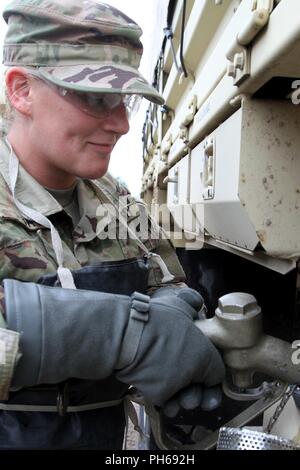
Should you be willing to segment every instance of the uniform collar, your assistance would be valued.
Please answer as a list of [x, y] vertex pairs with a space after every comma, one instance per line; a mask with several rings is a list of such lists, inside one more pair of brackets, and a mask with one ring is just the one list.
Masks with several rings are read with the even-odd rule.
[[[50, 193], [41, 185], [25, 170], [20, 163], [16, 189], [16, 193], [17, 199], [25, 205], [36, 210], [46, 216], [54, 214], [61, 211], [62, 207]], [[10, 149], [8, 143], [5, 141], [0, 141], [0, 152], [1, 156], [0, 161], [0, 172], [9, 188], [10, 187], [9, 172], [9, 167]]]

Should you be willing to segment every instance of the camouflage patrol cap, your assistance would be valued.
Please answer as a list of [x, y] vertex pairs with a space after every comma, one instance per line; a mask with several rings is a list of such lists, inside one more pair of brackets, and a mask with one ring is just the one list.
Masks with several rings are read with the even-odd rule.
[[4, 65], [32, 66], [37, 68], [42, 77], [58, 85], [75, 90], [86, 92], [137, 94], [159, 104], [163, 104], [163, 99], [156, 89], [149, 84], [138, 71], [143, 49], [140, 39], [142, 31], [136, 23], [120, 11], [109, 5], [92, 0], [14, 0], [4, 8], [3, 17], [8, 24], [8, 28], [4, 43], [3, 58]]

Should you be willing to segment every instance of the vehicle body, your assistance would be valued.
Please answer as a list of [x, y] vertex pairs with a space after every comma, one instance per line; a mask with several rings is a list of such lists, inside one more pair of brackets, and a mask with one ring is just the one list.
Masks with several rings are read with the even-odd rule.
[[[262, 310], [263, 333], [290, 343], [290, 360], [295, 366], [300, 356], [299, 268], [300, 246], [300, 61], [300, 20], [298, 0], [167, 0], [155, 2], [153, 22], [153, 56], [148, 59], [154, 83], [165, 98], [165, 106], [149, 105], [143, 131], [143, 179], [142, 196], [153, 216], [171, 237], [186, 272], [189, 285], [202, 293], [206, 302], [209, 317], [213, 316], [220, 297], [230, 293], [241, 292], [253, 295]], [[263, 382], [267, 368], [254, 366], [252, 372], [260, 372], [262, 378], [253, 379], [252, 387], [228, 387], [226, 396], [231, 399], [219, 417], [188, 416], [188, 421], [194, 425], [204, 425], [213, 431], [238, 414], [248, 392]], [[275, 435], [291, 439], [300, 445], [300, 412], [292, 396], [272, 430]], [[261, 414], [260, 427], [265, 427], [278, 403]], [[286, 378], [275, 370], [273, 377], [267, 374], [268, 382]], [[278, 369], [284, 369], [286, 358], [278, 359]], [[298, 371], [292, 376], [295, 384], [300, 384], [300, 375]], [[225, 353], [231, 349], [230, 338], [222, 348]], [[264, 355], [260, 355], [259, 362], [264, 363]], [[246, 355], [245, 348], [240, 353]]]

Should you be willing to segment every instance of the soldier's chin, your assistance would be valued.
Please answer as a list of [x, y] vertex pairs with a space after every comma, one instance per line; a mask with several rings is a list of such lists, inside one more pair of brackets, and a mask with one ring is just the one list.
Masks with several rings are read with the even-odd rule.
[[92, 179], [96, 179], [100, 178], [106, 174], [108, 170], [109, 163], [110, 157], [104, 157], [102, 158], [101, 159], [101, 164], [96, 166], [96, 165], [92, 167], [92, 166], [85, 168], [83, 172], [85, 174], [77, 175], [85, 178]]

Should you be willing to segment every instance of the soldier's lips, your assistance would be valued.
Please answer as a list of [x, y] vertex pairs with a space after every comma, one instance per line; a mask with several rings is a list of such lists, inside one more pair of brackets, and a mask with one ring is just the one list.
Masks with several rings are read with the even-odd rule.
[[114, 147], [114, 143], [102, 143], [92, 142], [88, 142], [88, 144], [92, 146], [95, 150], [103, 152], [107, 152], [111, 153]]

